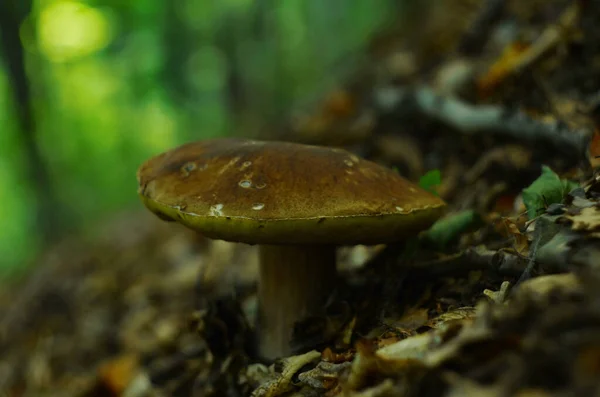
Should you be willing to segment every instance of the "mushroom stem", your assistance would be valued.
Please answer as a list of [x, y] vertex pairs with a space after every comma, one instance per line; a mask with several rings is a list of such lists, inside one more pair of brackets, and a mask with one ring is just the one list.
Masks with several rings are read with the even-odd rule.
[[335, 246], [323, 245], [261, 245], [259, 249], [260, 253], [259, 310], [258, 324], [259, 328], [259, 354], [266, 359], [274, 359], [291, 355], [292, 349], [290, 345], [294, 324], [309, 315], [317, 314], [322, 308], [336, 278], [336, 253]]

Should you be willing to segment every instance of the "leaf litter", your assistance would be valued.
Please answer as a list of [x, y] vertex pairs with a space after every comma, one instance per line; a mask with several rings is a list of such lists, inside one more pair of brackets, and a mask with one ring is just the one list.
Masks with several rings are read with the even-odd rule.
[[[340, 256], [341, 281], [332, 290], [323, 314], [298, 323], [293, 342], [300, 352], [268, 363], [256, 356], [256, 250], [252, 247], [209, 242], [176, 228], [131, 217], [126, 222], [142, 232], [134, 242], [118, 236], [123, 224], [93, 241], [70, 241], [48, 253], [38, 269], [13, 288], [0, 293], [1, 338], [0, 388], [10, 396], [37, 395], [59, 390], [69, 396], [117, 395], [136, 396], [415, 396], [597, 395], [600, 391], [600, 177], [594, 157], [597, 116], [598, 68], [594, 57], [600, 37], [598, 6], [586, 1], [506, 2], [502, 12], [491, 16], [501, 2], [486, 0], [461, 10], [452, 2], [423, 10], [416, 36], [399, 28], [372, 39], [370, 59], [356, 75], [360, 77], [333, 91], [303, 117], [293, 117], [282, 131], [295, 140], [337, 145], [343, 142], [359, 153], [406, 173], [448, 201], [451, 213], [428, 231], [404, 243], [371, 249], [345, 248]], [[410, 142], [410, 152], [393, 142]]]

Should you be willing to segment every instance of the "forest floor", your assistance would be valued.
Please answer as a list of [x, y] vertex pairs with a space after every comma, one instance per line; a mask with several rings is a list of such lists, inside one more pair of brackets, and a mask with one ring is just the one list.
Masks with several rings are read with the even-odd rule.
[[545, 396], [600, 395], [600, 175], [595, 171], [600, 153], [600, 5], [593, 1], [449, 1], [424, 11], [410, 30], [401, 25], [373, 39], [357, 72], [310, 110], [299, 111], [282, 130], [288, 140], [346, 147], [362, 156], [397, 169], [401, 174], [440, 195], [448, 204], [448, 214], [431, 229], [412, 240], [399, 245], [346, 247], [339, 251], [340, 282], [322, 317], [307, 319], [305, 331], [294, 335], [299, 354], [272, 363], [261, 362], [248, 347], [255, 334], [257, 259], [256, 247], [207, 240], [179, 226], [165, 223], [145, 212], [121, 214], [106, 223], [94, 238], [71, 238], [50, 249], [26, 278], [0, 292], [0, 396], [442, 396]]

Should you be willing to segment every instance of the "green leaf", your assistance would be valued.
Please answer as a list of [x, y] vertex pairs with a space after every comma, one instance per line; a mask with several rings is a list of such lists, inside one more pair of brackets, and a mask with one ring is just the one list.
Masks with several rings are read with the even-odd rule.
[[561, 203], [566, 195], [573, 189], [579, 186], [576, 182], [562, 179], [549, 167], [544, 165], [542, 168], [542, 174], [528, 187], [523, 190], [522, 195], [523, 201], [527, 211], [528, 217], [532, 219], [544, 212], [548, 205], [555, 203]]
[[461, 212], [448, 216], [439, 220], [425, 233], [424, 238], [438, 248], [443, 248], [462, 233], [474, 227], [478, 226], [481, 222], [480, 216], [473, 210], [466, 210]]
[[436, 189], [441, 183], [441, 173], [439, 169], [435, 169], [429, 171], [422, 176], [419, 181], [419, 186], [428, 191], [438, 196]]

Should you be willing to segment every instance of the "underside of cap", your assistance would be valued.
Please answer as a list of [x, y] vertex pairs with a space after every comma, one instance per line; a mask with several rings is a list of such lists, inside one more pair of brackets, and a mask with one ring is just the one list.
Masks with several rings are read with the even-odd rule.
[[272, 219], [258, 219], [239, 217], [212, 215], [201, 215], [190, 213], [141, 197], [147, 207], [163, 219], [175, 221], [201, 233], [208, 238], [252, 244], [333, 244], [337, 245], [376, 244], [394, 242], [415, 235], [431, 226], [443, 213], [444, 206], [425, 208], [406, 213], [308, 218]]
[[162, 218], [179, 222], [211, 238], [254, 244], [295, 244], [299, 243], [324, 244], [372, 244], [396, 241], [425, 229], [441, 216], [445, 203], [438, 197], [418, 187], [391, 170], [372, 162], [360, 158], [344, 150], [282, 142], [264, 142], [240, 139], [218, 139], [187, 144], [148, 160], [138, 171], [139, 193], [145, 205]]

